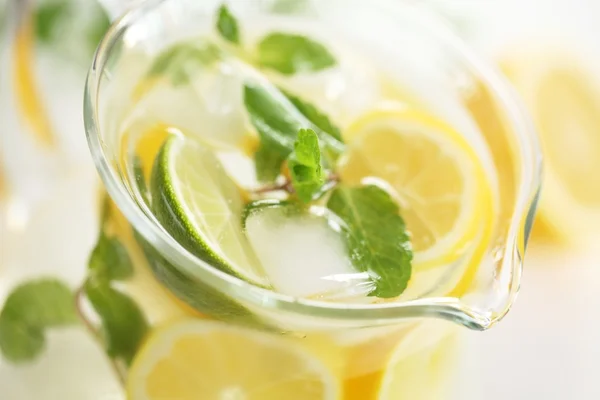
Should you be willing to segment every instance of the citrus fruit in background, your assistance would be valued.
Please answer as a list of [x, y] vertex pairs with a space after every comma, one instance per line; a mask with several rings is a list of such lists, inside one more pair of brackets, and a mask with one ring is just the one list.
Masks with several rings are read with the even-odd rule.
[[545, 53], [531, 51], [502, 58], [499, 63], [522, 97], [533, 119], [541, 139], [545, 160], [545, 172], [542, 196], [537, 220], [534, 226], [534, 239], [552, 239], [573, 245], [585, 242], [600, 232], [600, 179], [597, 174], [600, 169], [600, 83], [597, 77], [571, 54]]
[[45, 108], [39, 86], [36, 81], [34, 56], [35, 50], [35, 27], [33, 18], [29, 15], [23, 18], [25, 21], [17, 32], [15, 38], [12, 58], [14, 78], [13, 77], [14, 92], [21, 118], [27, 123], [27, 126], [38, 142], [46, 146], [52, 146], [56, 143], [49, 117]]

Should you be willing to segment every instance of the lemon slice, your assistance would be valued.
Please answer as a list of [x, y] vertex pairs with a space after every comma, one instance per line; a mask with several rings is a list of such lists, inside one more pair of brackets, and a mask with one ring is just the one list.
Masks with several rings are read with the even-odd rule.
[[180, 244], [199, 257], [225, 272], [260, 286], [268, 286], [268, 282], [258, 260], [243, 231], [241, 217], [244, 205], [240, 190], [225, 172], [220, 162], [210, 150], [193, 140], [177, 135], [172, 135], [167, 139], [156, 158], [151, 177], [151, 191], [153, 211], [163, 226]]
[[512, 57], [501, 62], [505, 72], [522, 96], [532, 115], [541, 138], [545, 159], [544, 189], [540, 205], [539, 221], [543, 221], [543, 227], [561, 240], [575, 244], [590, 235], [597, 227], [600, 222], [600, 180], [597, 175], [600, 170], [600, 83], [594, 75], [588, 72], [569, 55], [559, 54], [542, 54], [538, 53]]
[[175, 399], [182, 400], [188, 399], [303, 400], [338, 400], [340, 389], [334, 374], [308, 350], [288, 340], [261, 332], [239, 328], [212, 321], [191, 320], [176, 323], [154, 333], [145, 344], [134, 361], [127, 383], [128, 397], [132, 400]]
[[[347, 153], [341, 162], [340, 173], [343, 181], [352, 184], [358, 184], [374, 178], [386, 182], [402, 209], [402, 215], [412, 236], [411, 240], [415, 251], [414, 266], [422, 270], [449, 264], [465, 254], [476, 243], [480, 249], [487, 247], [494, 222], [492, 189], [487, 173], [478, 155], [463, 136], [444, 122], [424, 113], [410, 109], [393, 107], [372, 111], [355, 122], [346, 132]], [[473, 259], [472, 264], [476, 267], [480, 260]]]

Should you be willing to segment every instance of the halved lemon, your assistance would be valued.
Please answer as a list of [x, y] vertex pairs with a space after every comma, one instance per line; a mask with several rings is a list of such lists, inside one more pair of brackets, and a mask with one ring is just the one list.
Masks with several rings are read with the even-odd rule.
[[132, 400], [172, 399], [177, 400], [195, 399], [298, 400], [332, 400], [340, 398], [340, 390], [337, 379], [328, 367], [302, 346], [289, 340], [269, 334], [236, 327], [213, 321], [190, 320], [173, 324], [152, 334], [134, 361], [127, 383], [128, 398]]
[[516, 54], [501, 61], [504, 71], [520, 93], [529, 109], [540, 135], [545, 157], [545, 174], [538, 221], [542, 221], [546, 231], [550, 231], [554, 236], [567, 243], [576, 244], [598, 232], [600, 221], [600, 180], [597, 175], [600, 170], [600, 81], [570, 54], [531, 53]]
[[417, 110], [400, 107], [388, 107], [372, 111], [358, 120], [346, 131], [347, 153], [340, 162], [340, 174], [344, 182], [355, 185], [373, 178], [388, 184], [391, 193], [396, 197], [407, 225], [415, 252], [414, 265], [417, 271], [448, 265], [471, 251], [470, 269], [464, 273], [462, 286], [467, 287], [473, 278], [490, 238], [494, 223], [494, 199], [490, 179], [481, 158], [464, 137], [443, 121]]

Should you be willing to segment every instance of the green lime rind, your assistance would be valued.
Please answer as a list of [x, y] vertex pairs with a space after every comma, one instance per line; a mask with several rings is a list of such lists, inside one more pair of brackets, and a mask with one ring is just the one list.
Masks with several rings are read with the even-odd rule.
[[[194, 184], [189, 179], [178, 179], [180, 183], [174, 182], [175, 171], [176, 167], [172, 164], [179, 161], [178, 158], [183, 156], [185, 161], [190, 163], [188, 168], [195, 174], [201, 175], [204, 167], [212, 169], [205, 178], [206, 185], [212, 185], [209, 194], [212, 200], [219, 201], [214, 195], [224, 195], [222, 200], [230, 204], [241, 204], [241, 194], [233, 182], [227, 175], [217, 159], [212, 153], [194, 142], [189, 144], [185, 138], [174, 135], [166, 140], [155, 159], [150, 182], [153, 212], [166, 231], [186, 249], [199, 258], [226, 273], [260, 287], [269, 288], [264, 277], [261, 281], [259, 273], [244, 272], [243, 268], [259, 268], [260, 264], [252, 252], [249, 244], [243, 243], [244, 247], [238, 255], [252, 261], [252, 265], [233, 265], [226, 253], [218, 244], [211, 243], [209, 235], [191, 221], [199, 216], [192, 215], [192, 209], [197, 213], [202, 213], [203, 209], [198, 209], [198, 203], [194, 204], [194, 208], [186, 206], [182, 197], [181, 186]], [[190, 153], [182, 155], [182, 150], [176, 146], [189, 146], [197, 146], [198, 154], [190, 157]], [[232, 223], [241, 223], [242, 204], [239, 206], [239, 214]], [[236, 238], [242, 241], [247, 241], [240, 226], [241, 235]], [[207, 193], [202, 192], [198, 195], [202, 198], [206, 197]], [[235, 195], [240, 195], [239, 199], [232, 199]], [[193, 148], [184, 151], [197, 150]], [[218, 190], [224, 191], [219, 194]]]

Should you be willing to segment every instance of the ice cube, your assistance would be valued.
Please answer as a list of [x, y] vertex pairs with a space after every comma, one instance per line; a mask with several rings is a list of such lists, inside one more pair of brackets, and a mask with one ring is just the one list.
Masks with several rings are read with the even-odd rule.
[[343, 238], [338, 226], [326, 217], [307, 212], [290, 212], [289, 206], [276, 206], [274, 207], [263, 207], [252, 211], [246, 222], [246, 230], [249, 240], [262, 264], [263, 268], [275, 290], [281, 293], [297, 297], [308, 297], [332, 301], [371, 301], [365, 296], [373, 289], [367, 273], [358, 272], [352, 265]]
[[246, 155], [240, 152], [218, 152], [217, 156], [228, 175], [235, 181], [238, 186], [248, 190], [255, 190], [261, 187], [261, 185], [257, 178], [253, 159]]
[[381, 98], [378, 76], [375, 69], [365, 60], [357, 56], [352, 51], [336, 49], [336, 53], [338, 64], [334, 67], [315, 73], [301, 73], [282, 79], [282, 86], [301, 98], [312, 103], [322, 112], [326, 114], [337, 124], [343, 128], [349, 124], [367, 110]]
[[233, 71], [232, 67], [225, 62], [220, 62], [215, 65], [201, 69], [190, 71], [190, 81], [176, 84], [166, 77], [150, 84], [139, 100], [134, 106], [122, 125], [121, 130], [126, 132], [130, 127], [141, 125], [147, 126], [153, 124], [158, 123], [177, 128], [189, 135], [214, 148], [226, 150], [238, 149], [243, 143], [248, 131], [245, 120], [245, 110], [243, 104], [242, 81], [241, 77]]

